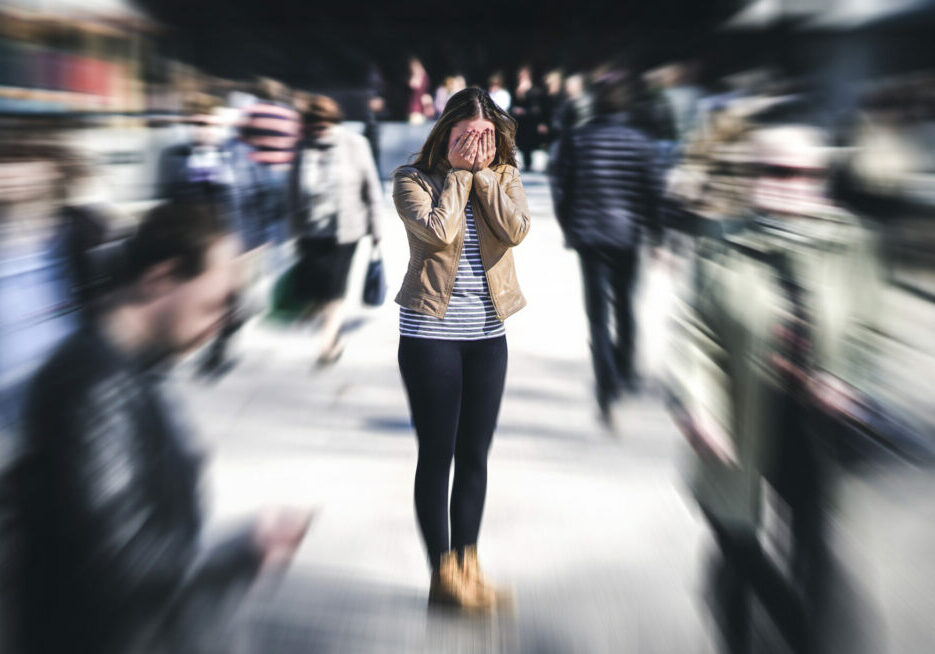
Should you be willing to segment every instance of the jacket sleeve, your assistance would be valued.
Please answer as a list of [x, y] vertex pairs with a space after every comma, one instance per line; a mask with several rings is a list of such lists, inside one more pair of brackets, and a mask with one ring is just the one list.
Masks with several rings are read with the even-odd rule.
[[433, 207], [432, 196], [411, 174], [404, 171], [398, 171], [394, 176], [393, 198], [397, 211], [408, 231], [424, 242], [436, 248], [442, 248], [454, 242], [462, 226], [462, 216], [471, 190], [473, 175], [467, 170], [452, 170], [447, 176], [437, 202]]
[[368, 232], [376, 242], [382, 237], [381, 210], [383, 195], [381, 183], [369, 144], [365, 138], [360, 137], [356, 144], [358, 151], [357, 155], [363, 180], [361, 189], [362, 199], [367, 209], [367, 218]]
[[[53, 423], [60, 431], [56, 439], [63, 447], [56, 472], [62, 496], [69, 498], [69, 513], [73, 529], [84, 534], [100, 568], [108, 570], [108, 593], [117, 600], [153, 602], [153, 609], [171, 611], [172, 605], [209, 579], [215, 586], [230, 585], [252, 578], [261, 564], [261, 553], [248, 541], [240, 537], [224, 548], [203, 552], [199, 550], [200, 524], [181, 514], [176, 522], [159, 519], [161, 499], [143, 484], [149, 463], [140, 448], [131, 406], [120, 395], [126, 391], [114, 383], [109, 388], [89, 390], [75, 410], [64, 410]], [[198, 506], [191, 506], [191, 513], [197, 516]]]
[[484, 212], [488, 225], [499, 240], [509, 246], [516, 246], [522, 242], [530, 228], [529, 210], [520, 175], [515, 169], [504, 188], [498, 181], [496, 173], [489, 169], [483, 169], [474, 173], [474, 192]]

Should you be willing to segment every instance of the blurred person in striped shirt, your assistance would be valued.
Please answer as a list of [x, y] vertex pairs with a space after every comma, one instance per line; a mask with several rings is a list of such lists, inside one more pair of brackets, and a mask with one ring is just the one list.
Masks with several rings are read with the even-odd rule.
[[247, 274], [249, 279], [247, 287], [232, 305], [227, 323], [202, 360], [201, 373], [207, 376], [216, 376], [229, 370], [235, 362], [229, 355], [229, 341], [250, 317], [262, 309], [263, 280], [274, 275], [283, 262], [279, 252], [288, 235], [287, 214], [287, 197], [288, 181], [301, 129], [299, 114], [292, 106], [288, 89], [276, 80], [261, 77], [254, 92], [256, 100], [244, 108], [237, 135], [227, 146], [232, 156], [239, 234], [242, 241]]

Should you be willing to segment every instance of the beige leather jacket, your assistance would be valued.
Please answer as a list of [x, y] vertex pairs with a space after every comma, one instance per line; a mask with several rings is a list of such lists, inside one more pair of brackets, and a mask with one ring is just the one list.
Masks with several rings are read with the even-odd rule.
[[414, 311], [441, 318], [446, 314], [461, 254], [465, 229], [465, 206], [470, 198], [477, 229], [481, 256], [494, 308], [501, 321], [525, 306], [526, 302], [519, 287], [511, 249], [523, 240], [530, 227], [529, 211], [519, 172], [514, 166], [500, 165], [473, 173], [465, 170], [453, 170], [426, 173], [412, 166], [402, 166], [394, 172], [393, 198], [397, 210], [406, 228], [410, 247], [410, 263], [395, 302]]

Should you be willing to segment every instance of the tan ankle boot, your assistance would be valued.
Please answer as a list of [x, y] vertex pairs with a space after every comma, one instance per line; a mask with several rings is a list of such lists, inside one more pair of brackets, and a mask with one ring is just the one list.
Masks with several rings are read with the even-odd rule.
[[463, 554], [462, 571], [465, 583], [469, 586], [473, 586], [478, 596], [492, 605], [508, 607], [514, 604], [514, 593], [508, 589], [495, 587], [484, 575], [480, 569], [476, 545], [466, 546]]
[[430, 588], [429, 603], [435, 605], [444, 605], [468, 611], [479, 611], [491, 608], [494, 604], [479, 593], [475, 585], [466, 583], [461, 566], [456, 553], [452, 551], [442, 555], [440, 566], [438, 570], [433, 572]]

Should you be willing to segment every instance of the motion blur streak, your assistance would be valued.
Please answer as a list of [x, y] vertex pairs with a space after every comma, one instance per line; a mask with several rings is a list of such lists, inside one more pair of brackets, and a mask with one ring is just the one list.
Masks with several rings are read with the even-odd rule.
[[[934, 649], [935, 420], [935, 3], [930, 0], [764, 0], [469, 3], [266, 0], [0, 0], [0, 651], [5, 652], [705, 652], [920, 653]], [[529, 304], [507, 322], [509, 369], [489, 464], [480, 558], [511, 602], [483, 616], [426, 608], [430, 579], [412, 510], [416, 441], [397, 364], [398, 308], [391, 302], [409, 268], [409, 243], [392, 199], [392, 171], [414, 159], [452, 95], [479, 86], [515, 120], [516, 157], [531, 216], [528, 237], [515, 248], [515, 275]]]

